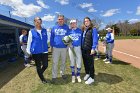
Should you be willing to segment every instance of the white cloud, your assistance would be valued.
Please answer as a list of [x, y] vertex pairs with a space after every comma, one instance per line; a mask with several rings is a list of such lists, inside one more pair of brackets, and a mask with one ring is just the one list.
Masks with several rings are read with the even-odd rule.
[[136, 15], [140, 15], [140, 6], [138, 6], [137, 9]]
[[62, 14], [60, 12], [57, 11], [54, 13], [58, 14]]
[[55, 17], [55, 15], [48, 14], [43, 17], [42, 18], [43, 21], [54, 21]]
[[11, 14], [17, 16], [22, 17], [30, 17], [41, 11], [42, 8], [39, 6], [37, 6], [33, 4], [28, 4], [28, 5], [23, 3], [23, 0], [0, 0], [0, 4], [4, 5], [9, 6], [14, 10], [10, 12], [13, 13]]
[[93, 6], [93, 4], [91, 3], [82, 3], [84, 4], [80, 4], [78, 5], [82, 8], [88, 8]]
[[46, 4], [41, 0], [37, 0], [37, 3], [43, 8], [49, 9], [48, 8], [50, 7], [48, 5], [44, 5]]
[[132, 14], [134, 12], [132, 11], [127, 11], [127, 14]]
[[106, 17], [113, 16], [115, 14], [119, 13], [119, 9], [109, 9], [111, 10], [107, 10], [102, 16]]
[[135, 23], [140, 22], [140, 19], [130, 19], [128, 22], [132, 24], [133, 23]]
[[96, 10], [92, 7], [90, 7], [88, 11], [89, 12], [97, 12], [97, 10]]
[[61, 4], [61, 5], [65, 5], [69, 4], [69, 0], [55, 0], [55, 2], [57, 2]]
[[78, 5], [80, 6], [80, 7], [84, 9], [84, 8], [88, 8], [88, 12], [96, 12], [98, 11], [93, 8], [93, 4], [91, 3], [83, 3]]

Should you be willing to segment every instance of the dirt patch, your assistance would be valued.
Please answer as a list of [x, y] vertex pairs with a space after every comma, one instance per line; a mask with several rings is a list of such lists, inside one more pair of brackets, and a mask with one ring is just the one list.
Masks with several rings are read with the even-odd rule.
[[[138, 68], [140, 68], [140, 39], [130, 39], [132, 40], [128, 39], [126, 40], [116, 40], [115, 42], [115, 46], [113, 52], [113, 57], [114, 57], [122, 61], [129, 63], [134, 66]], [[99, 50], [103, 52], [103, 47], [101, 43], [100, 42], [99, 49]]]

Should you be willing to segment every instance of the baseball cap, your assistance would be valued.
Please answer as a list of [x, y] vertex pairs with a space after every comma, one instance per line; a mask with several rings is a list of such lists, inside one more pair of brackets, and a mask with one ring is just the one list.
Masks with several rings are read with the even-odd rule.
[[70, 23], [74, 23], [78, 22], [74, 19], [70, 20]]
[[106, 30], [112, 30], [109, 26]]

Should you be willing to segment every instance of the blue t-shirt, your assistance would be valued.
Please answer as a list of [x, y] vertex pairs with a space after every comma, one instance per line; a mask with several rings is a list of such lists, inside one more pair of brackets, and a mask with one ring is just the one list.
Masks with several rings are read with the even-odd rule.
[[82, 33], [81, 29], [77, 28], [74, 30], [75, 29], [70, 29], [70, 31], [68, 33], [69, 35], [72, 39], [73, 40], [72, 45], [75, 46], [81, 46], [81, 37]]
[[57, 25], [53, 27], [51, 31], [50, 44], [52, 47], [61, 48], [66, 48], [67, 47], [62, 40], [64, 36], [67, 36], [68, 35], [69, 27], [65, 24], [62, 26]]

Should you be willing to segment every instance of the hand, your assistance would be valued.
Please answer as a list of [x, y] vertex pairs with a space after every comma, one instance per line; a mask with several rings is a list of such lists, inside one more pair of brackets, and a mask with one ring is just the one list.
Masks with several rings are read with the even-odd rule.
[[95, 54], [95, 50], [92, 49], [90, 55], [91, 55]]
[[31, 56], [31, 52], [27, 51], [26, 51], [29, 56]]
[[53, 52], [53, 47], [50, 47], [50, 52]]

